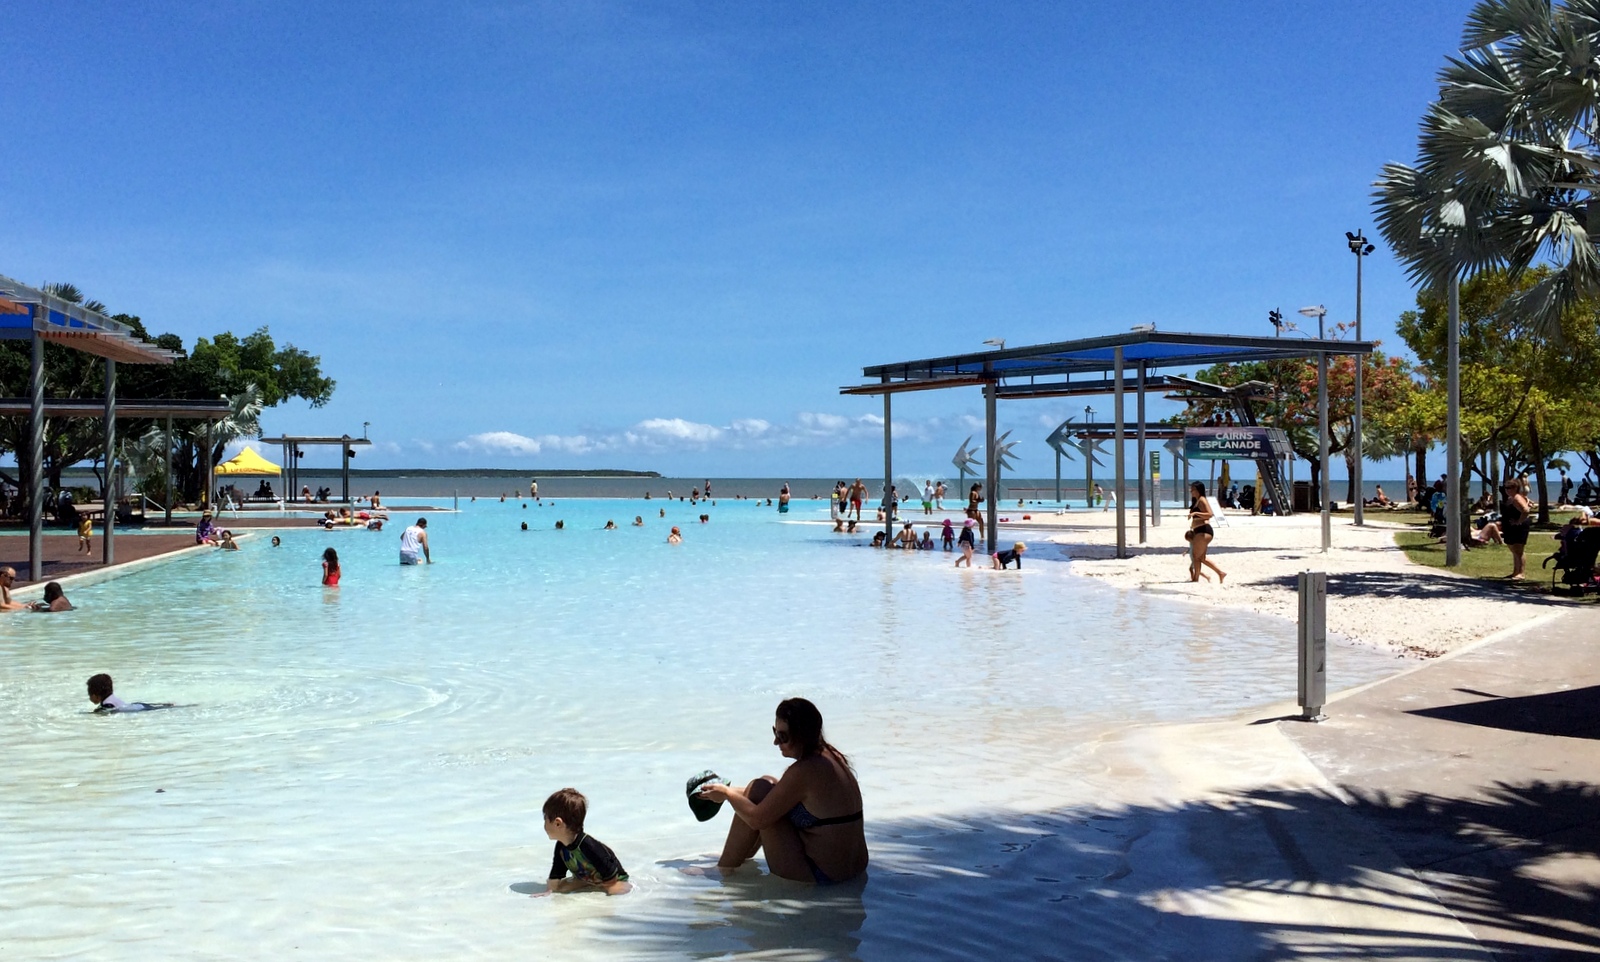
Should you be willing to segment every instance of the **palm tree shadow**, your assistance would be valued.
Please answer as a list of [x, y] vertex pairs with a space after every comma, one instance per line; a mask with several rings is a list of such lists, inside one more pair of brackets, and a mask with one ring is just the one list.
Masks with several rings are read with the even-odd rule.
[[1600, 943], [1594, 907], [1600, 900], [1596, 881], [1537, 870], [1553, 861], [1600, 858], [1600, 798], [1592, 785], [1538, 783], [1496, 786], [1469, 799], [1427, 793], [1403, 797], [1355, 794], [1344, 801], [1314, 790], [1266, 790], [1166, 806], [1100, 806], [893, 820], [869, 824], [873, 863], [868, 879], [850, 887], [813, 888], [749, 873], [725, 882], [695, 879], [628, 913], [595, 921], [597, 938], [645, 958], [848, 959], [874, 958], [965, 959], [1002, 953], [1025, 958], [1227, 960], [1286, 958], [1457, 960], [1498, 954], [1553, 958]]
[[1593, 706], [1600, 702], [1600, 684], [1581, 688], [1538, 693], [1531, 695], [1504, 697], [1482, 692], [1460, 689], [1456, 690], [1483, 699], [1466, 703], [1409, 710], [1410, 714], [1465, 724], [1536, 734], [1595, 739], [1600, 738], [1600, 718]]
[[[1491, 597], [1507, 597], [1531, 605], [1568, 607], [1572, 602], [1546, 594], [1535, 584], [1489, 581], [1414, 571], [1403, 572], [1351, 572], [1328, 575], [1328, 593], [1330, 597], [1404, 598], [1445, 601]], [[1258, 580], [1254, 582], [1290, 589], [1297, 588], [1298, 573]]]

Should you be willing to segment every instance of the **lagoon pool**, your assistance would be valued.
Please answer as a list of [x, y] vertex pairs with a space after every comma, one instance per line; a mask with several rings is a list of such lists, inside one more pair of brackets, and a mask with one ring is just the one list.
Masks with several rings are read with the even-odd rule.
[[[1114, 794], [1115, 776], [1093, 766], [1088, 748], [1104, 733], [1133, 725], [1219, 716], [1294, 697], [1294, 626], [1116, 591], [1068, 575], [1063, 552], [1031, 551], [1024, 572], [956, 571], [946, 553], [875, 552], [822, 526], [827, 507], [803, 502], [787, 517], [752, 502], [565, 500], [543, 505], [481, 500], [428, 518], [436, 565], [398, 566], [399, 515], [385, 532], [284, 530], [280, 549], [255, 530], [239, 552], [194, 554], [70, 592], [78, 612], [0, 620], [0, 712], [7, 763], [0, 771], [0, 946], [13, 958], [377, 957], [882, 958], [968, 956], [963, 940], [929, 941], [962, 889], [944, 843], [971, 812]], [[823, 893], [757, 876], [718, 884], [680, 872], [718, 850], [728, 815], [697, 824], [682, 798], [684, 779], [705, 767], [742, 781], [782, 765], [768, 733], [774, 704], [796, 693], [813, 699], [862, 778], [874, 867], [866, 883]], [[538, 809], [547, 793], [569, 784], [590, 796], [589, 830], [614, 848], [639, 888], [629, 896], [529, 900], [515, 891], [541, 882], [551, 860]], [[90, 716], [83, 679], [109, 671], [124, 698], [181, 702], [182, 708], [142, 715]], [[1336, 688], [1370, 681], [1399, 667], [1389, 654], [1335, 644], [1328, 660]], [[333, 545], [344, 563], [342, 588], [319, 588], [319, 555]], [[1016, 938], [1050, 933], [1051, 888]], [[684, 527], [685, 544], [665, 544], [669, 524]], [[1008, 944], [991, 930], [971, 947]]]

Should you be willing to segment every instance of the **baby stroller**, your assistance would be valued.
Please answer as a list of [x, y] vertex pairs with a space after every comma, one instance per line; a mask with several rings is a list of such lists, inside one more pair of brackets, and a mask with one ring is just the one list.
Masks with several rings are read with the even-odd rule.
[[1565, 585], [1570, 593], [1582, 596], [1594, 581], [1597, 556], [1600, 552], [1600, 527], [1585, 527], [1578, 530], [1562, 544], [1555, 553], [1546, 558], [1541, 567], [1549, 567], [1553, 561], [1551, 591], [1556, 592], [1556, 576], [1559, 571], [1561, 583]]

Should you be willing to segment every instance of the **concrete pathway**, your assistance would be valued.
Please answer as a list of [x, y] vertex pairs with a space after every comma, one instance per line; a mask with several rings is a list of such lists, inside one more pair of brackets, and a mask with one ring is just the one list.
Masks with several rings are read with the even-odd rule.
[[1600, 652], [1600, 621], [1586, 611], [1560, 615], [1525, 633], [1485, 645], [1345, 697], [1328, 707], [1329, 720], [1317, 725], [1283, 720], [1276, 726], [1339, 788], [1357, 819], [1376, 831], [1483, 947], [1506, 959], [1600, 958]]

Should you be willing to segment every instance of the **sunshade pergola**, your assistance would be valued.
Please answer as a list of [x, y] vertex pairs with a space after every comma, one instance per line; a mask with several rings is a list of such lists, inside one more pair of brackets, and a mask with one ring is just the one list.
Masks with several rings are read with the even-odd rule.
[[[998, 471], [995, 455], [996, 404], [999, 399], [1113, 395], [1117, 557], [1127, 557], [1124, 396], [1129, 369], [1134, 373], [1138, 404], [1138, 463], [1144, 464], [1144, 402], [1149, 374], [1161, 370], [1186, 370], [1211, 364], [1313, 358], [1318, 362], [1319, 451], [1323, 548], [1331, 543], [1328, 466], [1329, 436], [1327, 389], [1328, 358], [1336, 356], [1370, 354], [1374, 348], [1373, 342], [1168, 332], [1140, 328], [1128, 333], [863, 367], [864, 384], [841, 387], [841, 395], [883, 395], [885, 498], [892, 483], [891, 398], [895, 393], [980, 386], [985, 398], [987, 541], [991, 553], [997, 545]], [[1139, 484], [1140, 538], [1144, 537], [1144, 473], [1141, 468]]]
[[267, 460], [253, 449], [247, 446], [239, 454], [215, 467], [214, 474], [220, 476], [280, 476], [281, 468]]
[[[108, 481], [113, 476], [116, 414], [115, 377], [117, 363], [148, 364], [169, 364], [181, 355], [150, 343], [135, 335], [132, 329], [100, 313], [0, 275], [0, 339], [31, 340], [28, 410], [30, 421], [30, 463], [27, 481], [30, 495], [30, 581], [39, 581], [43, 574], [43, 495], [44, 424], [46, 410], [43, 344], [48, 341], [105, 359], [105, 394], [100, 414], [105, 420], [105, 459]], [[104, 564], [113, 564], [115, 514], [108, 503], [102, 544]]]
[[274, 438], [261, 438], [263, 444], [280, 444], [283, 449], [284, 463], [286, 467], [285, 496], [287, 500], [293, 500], [295, 487], [299, 484], [299, 457], [305, 453], [299, 449], [303, 446], [319, 446], [338, 445], [341, 449], [342, 502], [349, 502], [349, 460], [353, 455], [353, 446], [370, 446], [371, 441], [365, 437], [355, 438], [346, 434], [341, 436], [293, 436], [285, 435]]

